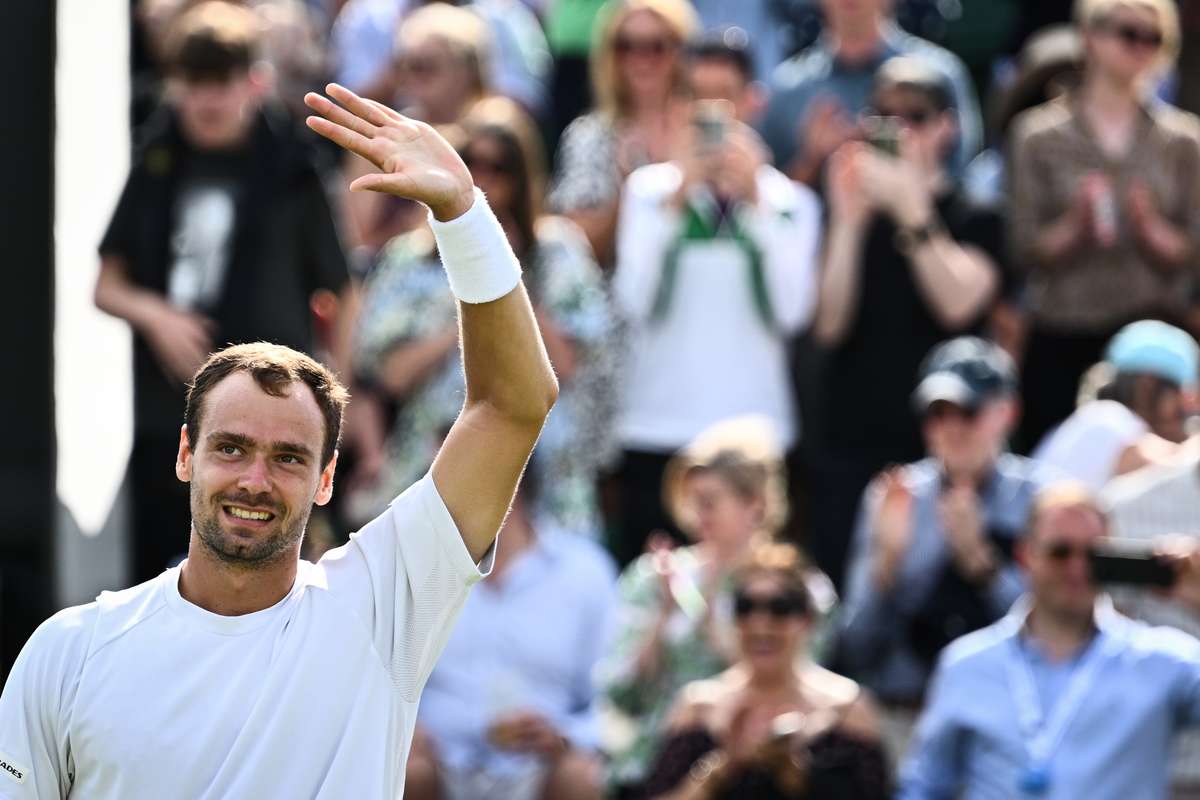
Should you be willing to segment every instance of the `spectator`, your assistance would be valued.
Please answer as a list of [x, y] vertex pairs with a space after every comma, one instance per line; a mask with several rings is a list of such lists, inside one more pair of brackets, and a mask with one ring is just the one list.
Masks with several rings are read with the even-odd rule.
[[1020, 443], [1030, 449], [1047, 431], [1071, 413], [1080, 376], [1101, 357], [1104, 346], [1122, 325], [1140, 318], [1182, 319], [1189, 306], [1196, 243], [1200, 228], [1200, 122], [1193, 116], [1155, 101], [1147, 93], [1148, 82], [1173, 59], [1180, 33], [1174, 4], [1166, 0], [1088, 0], [1080, 4], [1079, 23], [1086, 55], [1081, 89], [1025, 113], [1015, 124], [1010, 149], [1012, 155], [1011, 238], [1017, 265], [1028, 272], [1028, 310], [1032, 324], [1023, 369], [1022, 385], [1038, 388], [1026, 396]]
[[[382, 93], [387, 97], [398, 91], [405, 101], [401, 109], [405, 115], [436, 126], [454, 123], [491, 90], [492, 76], [490, 69], [491, 33], [481, 18], [468, 10], [437, 2], [417, 9], [406, 17], [394, 36], [396, 85]], [[413, 204], [371, 192], [356, 192], [347, 196], [347, 209], [355, 245], [363, 247], [372, 256], [390, 239], [424, 223], [424, 210]], [[370, 172], [372, 168], [365, 159], [349, 155], [346, 164], [347, 177], [352, 179]]]
[[1180, 445], [1187, 437], [1185, 426], [1188, 407], [1184, 393], [1196, 389], [1199, 350], [1193, 338], [1183, 330], [1155, 321], [1142, 321], [1125, 326], [1109, 344], [1106, 359], [1099, 367], [1103, 381], [1094, 398], [1082, 402], [1073, 414], [1048, 435], [1034, 452], [1034, 459], [1057, 468], [1098, 492], [1114, 477], [1150, 464], [1169, 464], [1180, 457]]
[[681, 50], [698, 30], [698, 21], [689, 0], [616, 0], [607, 9], [591, 60], [594, 110], [573, 121], [562, 134], [556, 166], [557, 173], [549, 200], [551, 207], [572, 219], [584, 230], [601, 266], [612, 264], [620, 190], [625, 177], [639, 166], [667, 161], [679, 152], [687, 121], [687, 83]]
[[690, 683], [680, 692], [657, 759], [646, 786], [647, 798], [733, 800], [872, 800], [888, 798], [888, 766], [879, 739], [878, 725], [873, 707], [857, 684], [819, 667], [806, 657], [806, 642], [817, 614], [806, 584], [804, 559], [791, 544], [766, 544], [752, 550], [733, 578], [738, 658], [730, 668], [714, 678]]
[[1012, 558], [1014, 542], [1025, 524], [1034, 497], [1044, 482], [1045, 472], [1028, 459], [1002, 452], [1017, 417], [1016, 368], [999, 346], [966, 336], [939, 346], [931, 353], [914, 396], [929, 456], [921, 462], [883, 472], [866, 491], [859, 513], [839, 627], [838, 668], [865, 683], [885, 704], [894, 753], [902, 752], [939, 651], [955, 638], [1001, 618], [1024, 589]]
[[921, 60], [941, 75], [949, 87], [945, 108], [954, 110], [954, 148], [946, 150], [957, 172], [978, 151], [982, 139], [978, 105], [966, 69], [958, 58], [931, 43], [902, 32], [890, 19], [890, 0], [820, 0], [825, 14], [825, 32], [817, 42], [780, 66], [772, 78], [772, 96], [761, 130], [773, 153], [776, 165], [795, 179], [815, 186], [827, 157], [844, 143], [859, 134], [856, 116], [870, 105], [878, 67], [894, 56], [907, 55]]
[[492, 69], [495, 92], [519, 102], [531, 115], [540, 118], [545, 110], [551, 66], [549, 47], [538, 18], [521, 0], [474, 0], [465, 6], [482, 18], [491, 31], [495, 47]]
[[[919, 723], [912, 755], [902, 770], [901, 800], [1000, 797], [1099, 798], [1168, 798], [1170, 742], [1180, 730], [1200, 724], [1200, 641], [1177, 631], [1147, 626], [1118, 615], [1092, 583], [1087, 554], [1108, 530], [1106, 517], [1083, 487], [1070, 483], [1047, 488], [1035, 503], [1027, 534], [1018, 544], [1018, 559], [1027, 575], [1031, 593], [1005, 619], [954, 642], [941, 656], [926, 708]], [[1193, 547], [1181, 562], [1175, 597], [1200, 614], [1200, 552]]]
[[634, 731], [632, 742], [611, 754], [610, 777], [618, 798], [635, 797], [657, 753], [658, 738], [675, 694], [686, 682], [713, 676], [728, 666], [733, 650], [726, 631], [732, 618], [731, 571], [755, 540], [771, 539], [784, 519], [786, 502], [779, 449], [768, 421], [742, 417], [721, 423], [702, 433], [669, 464], [662, 490], [679, 526], [695, 540], [695, 544], [671, 550], [660, 546], [637, 559], [623, 571], [618, 584], [620, 601], [614, 637], [599, 670], [604, 691], [615, 710], [630, 718]]
[[431, 745], [410, 757], [405, 797], [411, 800], [535, 800], [546, 797], [555, 800], [599, 800], [602, 775], [598, 753], [600, 734], [592, 676], [615, 603], [615, 571], [608, 555], [592, 543], [556, 530], [531, 518], [542, 473], [535, 458], [525, 474], [512, 510], [506, 519], [492, 572], [469, 596], [443, 654], [426, 684], [417, 721]]
[[[1111, 481], [1101, 495], [1109, 511], [1113, 535], [1126, 539], [1147, 540], [1168, 536], [1197, 538], [1197, 521], [1200, 517], [1200, 454], [1193, 441], [1186, 455], [1181, 456], [1172, 464], [1147, 467]], [[1200, 636], [1200, 620], [1177, 602], [1156, 592], [1125, 587], [1113, 587], [1114, 601], [1122, 612], [1149, 624], [1175, 627], [1193, 636]], [[1175, 750], [1172, 779], [1172, 796], [1179, 798], [1200, 797], [1200, 734], [1188, 730], [1181, 736]]]
[[639, 168], [628, 178], [622, 203], [613, 289], [617, 305], [630, 325], [630, 344], [617, 431], [624, 451], [619, 475], [622, 513], [612, 548], [622, 566], [640, 554], [649, 532], [668, 526], [660, 495], [662, 472], [670, 456], [712, 423], [740, 414], [764, 414], [773, 422], [786, 449], [798, 439], [795, 404], [788, 370], [787, 341], [809, 323], [816, 298], [815, 274], [820, 212], [816, 196], [764, 163], [763, 146], [746, 123], [761, 106], [761, 96], [753, 83], [749, 51], [735, 28], [701, 40], [690, 52], [687, 71], [697, 99], [694, 114], [717, 114], [692, 130], [690, 152], [681, 159]]
[[[132, 492], [132, 582], [150, 579], [186, 551], [190, 524], [187, 487], [167, 469], [178, 450], [185, 384], [216, 343], [267, 340], [311, 352], [314, 344], [309, 300], [319, 288], [341, 293], [343, 308], [354, 309], [356, 299], [330, 205], [310, 152], [284, 117], [261, 104], [267, 86], [257, 62], [258, 22], [252, 12], [223, 2], [208, 2], [191, 9], [176, 24], [167, 47], [170, 81], [169, 104], [145, 129], [127, 182], [100, 248], [101, 266], [94, 294], [97, 307], [130, 323], [134, 333], [134, 439], [128, 475]], [[339, 338], [337, 362], [345, 360], [345, 336]], [[342, 324], [353, 324], [353, 311], [347, 311]]]
[[990, 115], [989, 136], [992, 144], [970, 161], [963, 175], [963, 186], [978, 203], [999, 207], [1005, 203], [1008, 180], [1006, 158], [1003, 145], [1014, 119], [1022, 112], [1061, 96], [1079, 84], [1083, 58], [1081, 38], [1074, 26], [1064, 24], [1049, 27], [1032, 35], [1016, 57], [1015, 74], [1007, 85], [995, 92]]
[[924, 448], [908, 407], [921, 361], [936, 343], [977, 327], [1001, 281], [997, 260], [1002, 238], [998, 214], [972, 204], [941, 165], [954, 140], [955, 120], [945, 82], [934, 69], [912, 58], [898, 57], [879, 67], [871, 110], [881, 118], [894, 118], [902, 128], [893, 138], [883, 122], [877, 145], [900, 152], [897, 158], [859, 141], [847, 144], [834, 155], [828, 174], [829, 221], [814, 332], [818, 342], [829, 350], [822, 386], [826, 398], [822, 441], [815, 443], [811, 493], [822, 500], [812, 508], [810, 552], [825, 572], [840, 581], [857, 505], [865, 485], [884, 465], [918, 460]]
[[396, 85], [393, 64], [396, 30], [410, 6], [418, 5], [412, 0], [347, 0], [337, 13], [330, 35], [330, 47], [337, 81], [356, 93], [383, 102], [390, 102]]
[[706, 30], [737, 28], [745, 32], [748, 51], [753, 61], [753, 73], [764, 79], [768, 78], [787, 55], [788, 33], [785, 16], [780, 3], [772, 2], [748, 3], [737, 0], [693, 0], [701, 21], [702, 27]]
[[[540, 497], [536, 513], [546, 513], [560, 528], [599, 539], [600, 523], [594, 483], [598, 461], [604, 456], [611, 415], [612, 316], [599, 272], [579, 231], [565, 219], [542, 215], [540, 202], [545, 167], [532, 124], [514, 102], [496, 97], [478, 104], [464, 122], [466, 136], [460, 150], [476, 181], [485, 192], [526, 272], [526, 282], [562, 391], [543, 432], [540, 454], [546, 473], [555, 477]], [[356, 355], [359, 374], [399, 405], [386, 446], [386, 462], [374, 483], [358, 488], [351, 502], [353, 517], [365, 520], [383, 508], [410, 477], [424, 474], [449, 423], [453, 421], [465, 389], [456, 345], [455, 302], [440, 266], [429, 231], [421, 229], [390, 242], [366, 287]]]

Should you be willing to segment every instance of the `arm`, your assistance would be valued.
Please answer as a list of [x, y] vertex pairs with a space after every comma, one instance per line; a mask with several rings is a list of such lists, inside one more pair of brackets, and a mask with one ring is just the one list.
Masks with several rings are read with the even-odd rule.
[[437, 334], [399, 344], [385, 354], [378, 369], [378, 382], [393, 398], [401, 399], [443, 363], [444, 359], [458, 344], [459, 335], [457, 326], [452, 326]]
[[433, 480], [473, 559], [481, 559], [492, 544], [511, 502], [521, 473], [558, 391], [527, 295], [517, 278], [516, 260], [497, 221], [473, 186], [470, 174], [451, 146], [431, 128], [331, 83], [327, 90], [342, 106], [316, 94], [306, 95], [306, 103], [320, 115], [307, 118], [314, 131], [369, 159], [380, 171], [357, 179], [351, 189], [385, 192], [419, 201], [430, 208], [442, 258], [458, 298], [467, 389], [465, 404], [436, 458], [432, 470]]
[[957, 242], [943, 230], [939, 230], [924, 241], [914, 246], [909, 253], [910, 263], [914, 271], [919, 289], [940, 323], [951, 330], [961, 330], [975, 319], [995, 294], [999, 284], [999, 270], [987, 254], [978, 248]]
[[101, 256], [101, 265], [94, 291], [94, 302], [99, 309], [126, 321], [146, 340], [169, 379], [179, 385], [188, 381], [212, 349], [212, 338], [216, 325], [206, 317], [171, 306], [162, 295], [134, 284], [129, 278], [125, 259], [113, 254], [106, 254]]
[[906, 761], [900, 771], [900, 786], [896, 800], [952, 800], [958, 796], [962, 781], [963, 765], [964, 732], [954, 719], [955, 710], [960, 704], [977, 702], [978, 698], [967, 698], [953, 686], [954, 677], [947, 673], [944, 653], [932, 681], [925, 708], [918, 722]]
[[652, 314], [667, 250], [678, 234], [681, 214], [669, 199], [682, 181], [682, 174], [673, 167], [655, 165], [635, 171], [630, 177], [623, 195], [620, 221], [618, 232], [616, 267], [613, 278], [613, 295], [616, 306], [629, 318], [636, 321], [645, 321]]
[[819, 342], [827, 346], [835, 346], [842, 341], [856, 316], [860, 288], [862, 249], [872, 210], [871, 202], [863, 187], [861, 165], [863, 150], [861, 145], [851, 144], [839, 149], [831, 158], [827, 176], [827, 196], [829, 200], [830, 220], [822, 259], [817, 308], [814, 332]]

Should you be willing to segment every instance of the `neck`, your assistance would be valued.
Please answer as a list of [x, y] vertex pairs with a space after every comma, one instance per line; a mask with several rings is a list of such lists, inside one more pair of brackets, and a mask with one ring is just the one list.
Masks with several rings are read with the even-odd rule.
[[1041, 605], [1035, 605], [1026, 622], [1026, 628], [1031, 637], [1043, 645], [1052, 659], [1058, 661], [1066, 660], [1079, 651], [1095, 634], [1094, 612], [1090, 612], [1085, 615], [1056, 612]]
[[642, 94], [632, 94], [629, 98], [629, 115], [632, 120], [640, 123], [660, 121], [668, 115], [672, 96], [671, 91], [669, 89], [662, 91], [650, 92]]
[[207, 611], [224, 616], [239, 616], [263, 610], [276, 604], [286, 596], [294, 584], [298, 568], [299, 550], [288, 553], [276, 563], [254, 569], [231, 566], [206, 550], [194, 533], [189, 544], [188, 557], [181, 570], [178, 589], [185, 600]]
[[1139, 101], [1138, 84], [1134, 82], [1117, 80], [1102, 74], [1092, 73], [1082, 86], [1082, 96], [1087, 108], [1105, 117], [1121, 117], [1131, 115], [1137, 108]]
[[700, 547], [705, 558], [717, 565], [723, 567], [732, 566], [746, 549], [745, 542], [720, 541], [722, 542], [705, 542]]
[[795, 665], [790, 660], [780, 665], [777, 669], [765, 670], [747, 669], [745, 675], [745, 684], [747, 689], [757, 694], [770, 696], [795, 693], [798, 689], [798, 682]]
[[882, 43], [882, 28], [884, 19], [878, 15], [868, 19], [843, 20], [828, 26], [828, 32], [834, 43], [834, 50], [840, 60], [851, 63], [860, 63], [869, 60], [880, 50]]

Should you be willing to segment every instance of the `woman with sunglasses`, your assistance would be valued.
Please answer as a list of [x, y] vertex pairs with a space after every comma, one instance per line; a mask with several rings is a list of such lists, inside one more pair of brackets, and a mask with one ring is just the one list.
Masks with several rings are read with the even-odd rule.
[[1178, 13], [1173, 0], [1082, 0], [1077, 11], [1084, 50], [1083, 82], [1078, 89], [1023, 114], [1015, 123], [1011, 145], [1011, 238], [1017, 266], [1028, 272], [1027, 303], [1030, 327], [1021, 383], [1028, 388], [1019, 443], [1031, 449], [1050, 428], [1072, 413], [1079, 379], [1090, 366], [1101, 359], [1106, 342], [1126, 323], [1149, 317], [1181, 323], [1191, 308], [1194, 261], [1200, 228], [1200, 119], [1153, 98], [1154, 84], [1171, 65], [1180, 43]]
[[[611, 339], [614, 323], [600, 273], [580, 232], [566, 220], [541, 214], [544, 167], [536, 132], [526, 114], [511, 100], [495, 97], [480, 101], [464, 119], [459, 150], [477, 185], [485, 192], [521, 264], [546, 347], [560, 382], [560, 396], [537, 446], [542, 472], [554, 476], [541, 493], [536, 515], [564, 531], [599, 538], [600, 522], [594, 485], [596, 468], [612, 447], [607, 434], [611, 412]], [[430, 230], [423, 228], [392, 240], [381, 253], [379, 265], [367, 281], [356, 339], [355, 371], [391, 400], [397, 409], [387, 438], [385, 462], [374, 482], [351, 487], [350, 514], [353, 519], [369, 519], [412, 480], [426, 472], [441, 440], [462, 403], [465, 388], [458, 349], [454, 298], [442, 274]]]
[[640, 797], [640, 785], [656, 755], [661, 728], [677, 691], [689, 681], [709, 677], [728, 667], [735, 651], [729, 633], [732, 617], [731, 572], [754, 542], [772, 539], [787, 515], [782, 460], [772, 425], [763, 417], [738, 417], [710, 427], [669, 461], [663, 478], [663, 499], [678, 525], [695, 543], [672, 549], [663, 542], [652, 542], [650, 550], [626, 567], [619, 581], [620, 604], [612, 641], [597, 673], [603, 690], [611, 706], [630, 721], [632, 739], [612, 752], [609, 779], [617, 798]]
[[797, 548], [787, 544], [763, 544], [752, 549], [734, 575], [733, 590], [738, 658], [730, 668], [714, 678], [688, 684], [677, 698], [659, 754], [645, 787], [645, 798], [659, 800], [720, 800], [742, 798], [761, 800], [873, 800], [888, 797], [889, 777], [874, 710], [858, 684], [814, 665], [805, 653], [816, 613], [808, 586], [811, 572]]
[[698, 17], [688, 0], [618, 0], [606, 8], [597, 25], [598, 39], [592, 55], [591, 68], [595, 109], [572, 122], [563, 133], [557, 157], [557, 171], [549, 202], [554, 209], [572, 219], [584, 230], [602, 266], [612, 262], [620, 187], [625, 177], [636, 167], [669, 160], [677, 153], [688, 125], [687, 90], [682, 53], [683, 46], [699, 29]]

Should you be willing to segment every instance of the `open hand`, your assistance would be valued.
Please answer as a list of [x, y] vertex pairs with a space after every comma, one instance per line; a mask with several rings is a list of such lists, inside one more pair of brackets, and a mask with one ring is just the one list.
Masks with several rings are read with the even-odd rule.
[[907, 484], [903, 468], [896, 467], [884, 471], [876, 481], [874, 490], [880, 494], [874, 522], [874, 570], [877, 583], [886, 588], [890, 588], [894, 582], [897, 572], [907, 556], [913, 540], [913, 514], [914, 498]]
[[469, 171], [453, 147], [428, 124], [408, 118], [376, 101], [365, 99], [334, 82], [325, 87], [330, 98], [309, 92], [305, 97], [305, 104], [320, 116], [309, 116], [305, 121], [312, 130], [371, 162], [380, 171], [359, 177], [350, 184], [351, 191], [376, 191], [422, 202], [430, 208], [435, 218], [441, 221], [454, 219], [469, 210], [474, 201], [474, 185]]
[[142, 333], [168, 379], [175, 385], [186, 384], [213, 350], [213, 337], [216, 332], [216, 323], [208, 317], [172, 306], [164, 302], [155, 312], [150, 320], [143, 328]]

